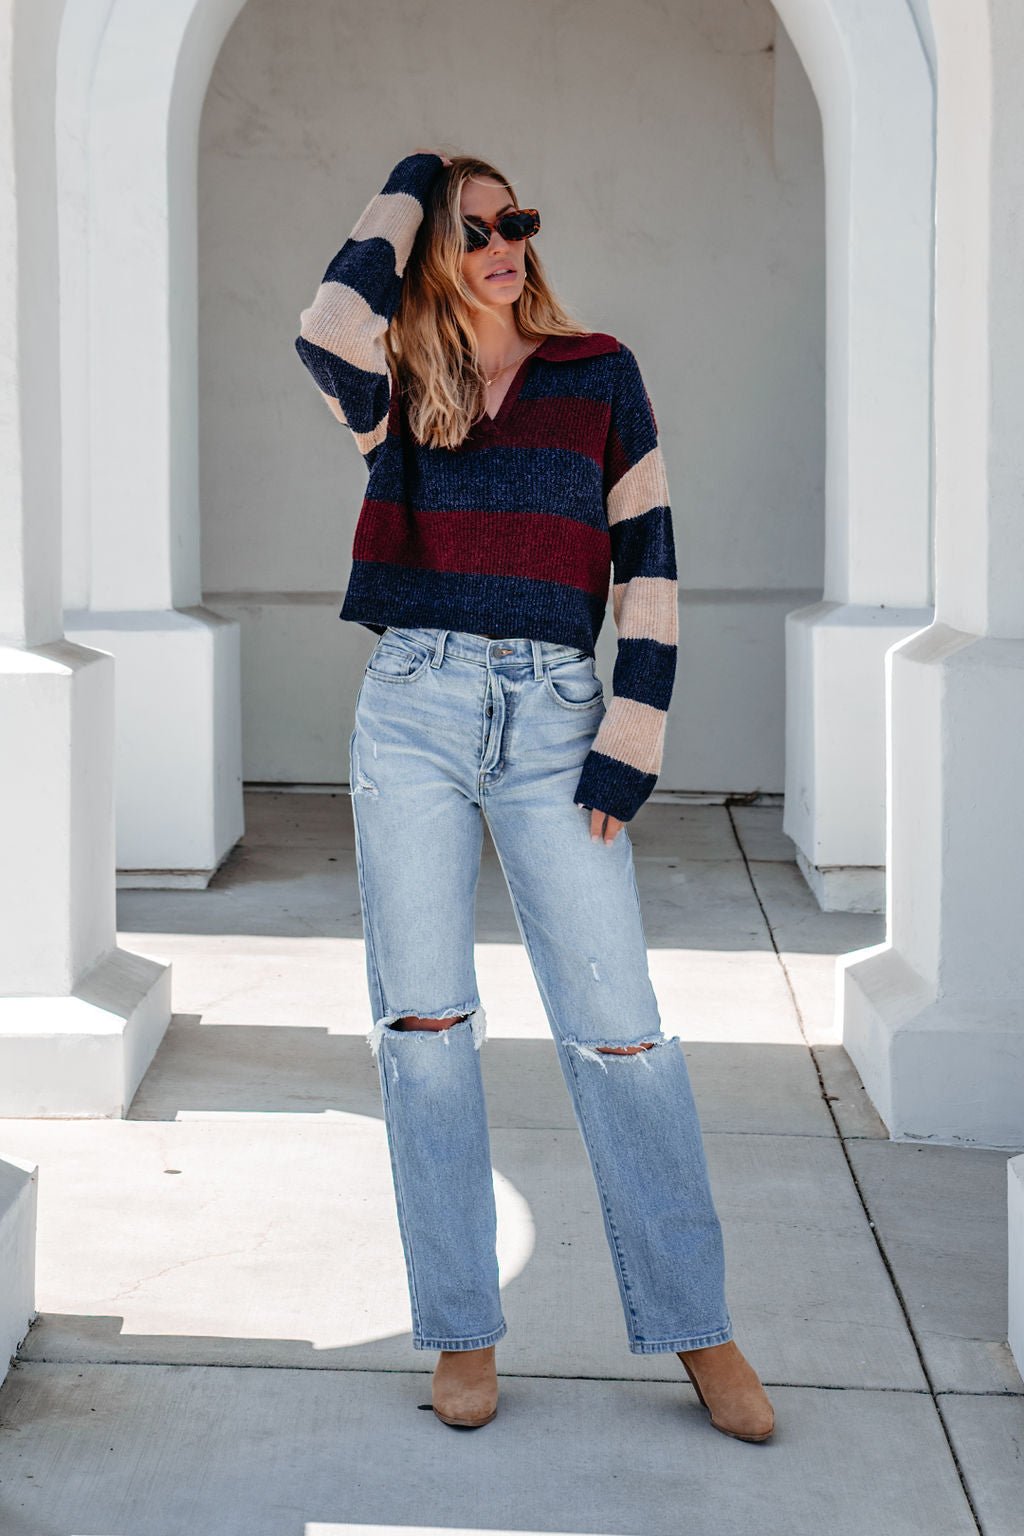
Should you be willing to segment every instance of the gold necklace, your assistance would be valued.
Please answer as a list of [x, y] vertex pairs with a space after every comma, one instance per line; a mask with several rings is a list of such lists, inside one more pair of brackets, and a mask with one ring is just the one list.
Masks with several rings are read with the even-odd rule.
[[532, 352], [536, 350], [539, 342], [511, 362], [506, 364], [500, 369], [493, 376], [489, 378], [485, 376], [485, 383], [488, 388], [510, 367], [516, 363], [520, 362]]

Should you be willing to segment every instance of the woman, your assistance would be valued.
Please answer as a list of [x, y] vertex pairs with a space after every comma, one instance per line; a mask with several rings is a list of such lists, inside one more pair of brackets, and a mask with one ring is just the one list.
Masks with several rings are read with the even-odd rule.
[[[475, 1428], [495, 1417], [498, 1394], [494, 1346], [506, 1331], [499, 1293], [490, 1146], [478, 1052], [486, 1032], [474, 967], [474, 902], [486, 816], [544, 1004], [598, 1191], [632, 1353], [676, 1352], [717, 1428], [744, 1440], [766, 1440], [775, 1415], [755, 1371], [737, 1348], [724, 1293], [724, 1254], [685, 1057], [678, 1037], [665, 1038], [651, 982], [627, 823], [647, 798], [658, 776], [677, 651], [676, 565], [668, 493], [654, 413], [633, 353], [613, 336], [579, 328], [556, 300], [531, 241], [540, 226], [538, 210], [520, 208], [511, 184], [487, 161], [418, 149], [397, 164], [326, 271], [294, 345], [336, 418], [349, 427], [370, 471], [341, 615], [380, 636], [363, 674], [350, 743], [350, 778], [373, 1029], [368, 1036], [377, 1059], [417, 1349], [438, 1349], [432, 1405], [444, 1423]], [[611, 572], [618, 649], [609, 704], [594, 666]]]

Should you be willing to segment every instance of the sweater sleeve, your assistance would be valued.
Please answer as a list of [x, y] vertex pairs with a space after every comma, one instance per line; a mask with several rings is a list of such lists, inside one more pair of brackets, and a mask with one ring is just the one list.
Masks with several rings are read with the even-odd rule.
[[605, 456], [605, 494], [613, 568], [613, 616], [618, 637], [610, 700], [583, 766], [574, 798], [577, 804], [602, 811], [624, 822], [630, 820], [651, 793], [661, 768], [667, 712], [674, 684], [678, 643], [677, 569], [666, 471], [659, 443], [655, 415], [634, 354], [621, 344]]
[[434, 153], [414, 153], [402, 159], [392, 170], [382, 190], [368, 204], [340, 251], [332, 258], [310, 306], [302, 311], [295, 347], [337, 420], [348, 426], [367, 465], [371, 468], [386, 434], [390, 399], [390, 378], [383, 337], [398, 307], [402, 278], [424, 213], [427, 195], [444, 162]]

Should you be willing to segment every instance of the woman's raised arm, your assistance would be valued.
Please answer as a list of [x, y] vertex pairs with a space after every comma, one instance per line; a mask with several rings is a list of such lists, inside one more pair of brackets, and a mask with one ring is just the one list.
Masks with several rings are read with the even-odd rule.
[[398, 306], [402, 279], [424, 211], [427, 195], [438, 173], [450, 162], [443, 154], [419, 149], [397, 163], [380, 192], [370, 201], [347, 239], [328, 266], [311, 305], [302, 311], [295, 348], [336, 418], [350, 429], [366, 464], [371, 468], [386, 433], [390, 393], [390, 376], [382, 339]]

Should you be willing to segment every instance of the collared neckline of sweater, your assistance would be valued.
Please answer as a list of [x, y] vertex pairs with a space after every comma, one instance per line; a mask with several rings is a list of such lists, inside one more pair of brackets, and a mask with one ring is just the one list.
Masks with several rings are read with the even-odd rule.
[[515, 407], [531, 366], [537, 359], [552, 363], [571, 362], [618, 352], [621, 345], [615, 336], [604, 332], [592, 332], [581, 336], [549, 335], [531, 352], [522, 359], [494, 416], [484, 413], [471, 427], [468, 441], [476, 443], [502, 431], [508, 418]]
[[528, 354], [527, 361], [538, 357], [548, 361], [571, 361], [616, 352], [620, 349], [620, 343], [613, 335], [603, 332], [592, 332], [582, 336], [548, 335], [532, 353]]

